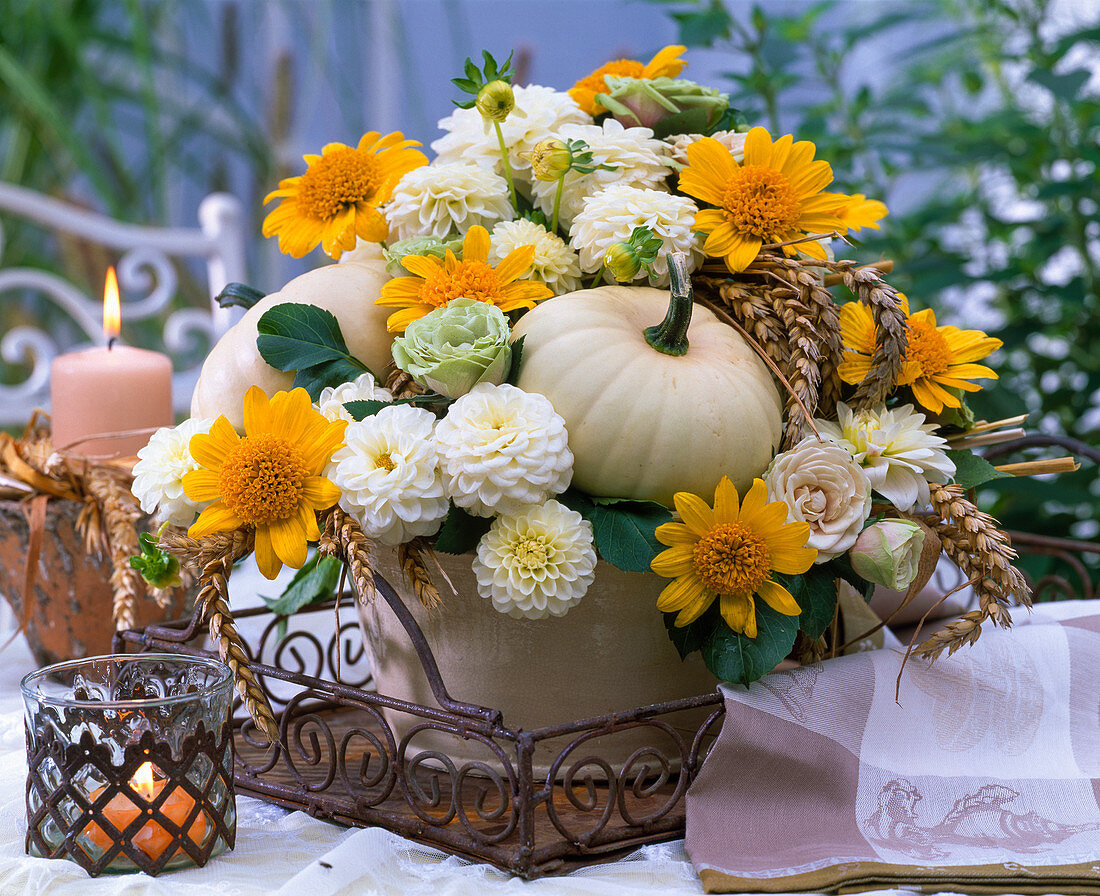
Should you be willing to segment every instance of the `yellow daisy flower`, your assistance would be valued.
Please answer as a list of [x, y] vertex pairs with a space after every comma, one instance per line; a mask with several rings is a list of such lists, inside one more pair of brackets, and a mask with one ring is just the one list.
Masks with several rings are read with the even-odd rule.
[[883, 202], [876, 200], [868, 200], [864, 194], [834, 194], [840, 200], [834, 212], [839, 218], [845, 231], [858, 231], [864, 228], [880, 229], [878, 221], [888, 215], [888, 210]]
[[410, 255], [403, 258], [401, 264], [414, 275], [394, 278], [384, 285], [376, 302], [380, 306], [401, 308], [387, 319], [388, 332], [402, 333], [409, 324], [436, 309], [447, 305], [451, 299], [463, 297], [495, 305], [505, 312], [521, 308], [532, 308], [537, 301], [550, 297], [554, 294], [544, 283], [517, 279], [529, 270], [533, 262], [535, 251], [534, 245], [519, 247], [512, 251], [494, 268], [488, 263], [490, 240], [488, 230], [476, 224], [464, 236], [461, 262], [449, 249], [444, 259], [428, 256]]
[[674, 625], [682, 627], [703, 615], [717, 597], [722, 617], [733, 630], [755, 639], [757, 631], [754, 597], [758, 596], [781, 615], [796, 616], [802, 611], [786, 588], [770, 578], [772, 572], [801, 575], [813, 565], [818, 551], [805, 546], [811, 530], [806, 522], [787, 523], [788, 507], [781, 501], [768, 503], [766, 485], [757, 477], [740, 505], [737, 489], [726, 476], [716, 488], [713, 510], [702, 498], [684, 491], [674, 494], [674, 504], [682, 522], [666, 523], [656, 528], [656, 538], [670, 548], [657, 555], [651, 563], [653, 572], [673, 580], [658, 597], [657, 608], [665, 612], [679, 612]]
[[341, 495], [338, 487], [321, 475], [335, 450], [341, 446], [346, 421], [329, 422], [313, 406], [307, 392], [301, 388], [276, 393], [270, 400], [258, 386], [250, 387], [243, 402], [245, 437], [240, 437], [224, 415], [217, 418], [208, 434], [196, 434], [190, 441], [190, 453], [202, 467], [184, 475], [183, 489], [192, 501], [213, 501], [187, 531], [194, 538], [247, 526], [255, 527], [255, 554], [259, 570], [270, 580], [276, 577], [284, 564], [300, 569], [306, 560], [307, 542], [319, 539], [317, 512], [335, 504]]
[[[743, 161], [738, 163], [728, 148], [713, 138], [706, 137], [687, 146], [688, 164], [680, 174], [679, 187], [684, 192], [717, 208], [701, 209], [694, 218], [694, 229], [709, 235], [703, 249], [711, 257], [723, 257], [731, 273], [743, 271], [755, 259], [764, 243], [784, 243], [813, 234], [827, 234], [845, 229], [836, 211], [838, 194], [820, 192], [833, 180], [831, 166], [823, 160], [814, 161], [815, 145], [807, 140], [795, 143], [789, 134], [774, 142], [763, 127], [755, 127], [746, 136]], [[826, 259], [826, 251], [816, 240], [784, 248], [791, 255], [798, 251], [817, 259]]]
[[[908, 326], [908, 346], [896, 386], [909, 386], [918, 403], [934, 413], [940, 413], [944, 407], [957, 408], [961, 406], [959, 398], [946, 389], [953, 388], [969, 392], [979, 391], [982, 386], [968, 381], [972, 379], [998, 379], [997, 373], [986, 366], [974, 363], [1001, 347], [1002, 341], [977, 330], [962, 330], [954, 326], [938, 326], [934, 312], [929, 308], [911, 315], [907, 297], [898, 293]], [[839, 314], [846, 359], [839, 365], [839, 374], [844, 383], [857, 384], [863, 381], [871, 369], [871, 360], [875, 350], [875, 324], [870, 310], [858, 301], [843, 305]]]
[[280, 250], [296, 258], [301, 258], [320, 244], [329, 256], [338, 260], [343, 251], [354, 249], [357, 237], [372, 242], [381, 242], [388, 236], [388, 224], [378, 206], [388, 202], [398, 181], [409, 171], [427, 164], [426, 156], [414, 148], [421, 143], [405, 139], [399, 131], [382, 137], [377, 131], [363, 135], [356, 148], [337, 143], [326, 144], [321, 155], [304, 155], [308, 166], [305, 174], [280, 181], [279, 189], [265, 196], [264, 205], [277, 197], [283, 200], [264, 220], [262, 230], [264, 238], [278, 234]]
[[621, 59], [608, 62], [584, 78], [578, 80], [568, 92], [581, 109], [589, 115], [596, 116], [607, 111], [603, 106], [598, 104], [595, 98], [596, 94], [609, 92], [605, 79], [607, 75], [649, 80], [661, 77], [676, 77], [688, 63], [678, 57], [687, 49], [681, 45], [670, 45], [662, 49], [645, 66], [638, 60]]

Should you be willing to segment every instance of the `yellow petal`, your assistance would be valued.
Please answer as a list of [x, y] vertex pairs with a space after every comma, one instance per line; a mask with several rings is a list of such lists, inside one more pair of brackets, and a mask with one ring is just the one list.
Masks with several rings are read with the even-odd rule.
[[254, 556], [259, 570], [269, 580], [277, 577], [282, 567], [282, 562], [275, 553], [267, 527], [262, 527], [255, 532]]
[[757, 529], [754, 523], [761, 511], [768, 502], [767, 487], [762, 479], [756, 478], [742, 501], [740, 511], [740, 522], [751, 529]]
[[745, 165], [758, 165], [767, 166], [770, 160], [772, 141], [770, 135], [766, 129], [758, 126], [751, 129], [747, 135], [744, 146], [743, 157]]
[[189, 442], [189, 450], [193, 458], [204, 467], [219, 471], [225, 459], [239, 444], [240, 438], [226, 417], [220, 415], [212, 426], [209, 434], [196, 433]]
[[185, 474], [182, 481], [185, 494], [193, 501], [202, 502], [217, 500], [222, 494], [219, 474], [209, 470], [203, 469], [191, 471]]
[[704, 500], [693, 494], [686, 492], [676, 492], [674, 496], [674, 503], [683, 523], [693, 532], [700, 536], [704, 535], [715, 526], [715, 518], [713, 510]]
[[273, 420], [271, 402], [266, 394], [259, 386], [254, 385], [249, 387], [245, 395], [243, 406], [244, 427], [247, 435], [253, 436], [272, 432]]
[[294, 568], [300, 568], [305, 562], [307, 554], [306, 532], [301, 521], [296, 515], [275, 521], [266, 526], [274, 552], [283, 563]]
[[644, 68], [642, 77], [646, 79], [653, 79], [661, 76], [675, 78], [683, 69], [688, 64], [678, 56], [686, 51], [686, 47], [682, 45], [669, 45], [660, 50], [649, 62]]
[[[402, 292], [413, 297], [418, 297], [422, 284], [417, 282], [415, 278], [427, 278], [432, 276], [442, 269], [443, 265], [440, 260], [432, 256], [408, 255], [402, 259], [402, 266], [416, 277], [401, 277], [395, 279], [403, 281], [401, 285], [405, 287]], [[394, 281], [387, 285], [392, 293]], [[386, 287], [382, 291], [386, 293]]]
[[727, 476], [723, 476], [716, 489], [715, 494], [714, 517], [717, 524], [738, 522], [739, 517], [739, 496], [736, 488]]
[[535, 253], [535, 245], [529, 245], [516, 248], [505, 257], [495, 269], [500, 285], [508, 284], [527, 273], [532, 265]]
[[391, 333], [403, 333], [408, 325], [429, 313], [433, 310], [431, 306], [424, 304], [419, 304], [400, 310], [390, 315], [387, 319], [387, 331]]
[[751, 595], [737, 594], [728, 595], [722, 594], [720, 600], [720, 611], [723, 618], [733, 631], [742, 633], [751, 638], [755, 638], [757, 634], [754, 604]]
[[463, 262], [477, 261], [487, 263], [490, 244], [489, 232], [482, 225], [475, 225], [467, 232], [463, 242]]
[[202, 511], [197, 520], [188, 528], [188, 535], [192, 538], [199, 538], [216, 532], [234, 530], [244, 525], [243, 521], [238, 517], [222, 502], [218, 501]]
[[320, 531], [318, 525], [316, 511], [310, 507], [307, 503], [303, 502], [298, 509], [298, 519], [304, 529], [307, 541], [314, 542], [320, 538]]
[[801, 614], [801, 609], [788, 590], [778, 583], [768, 579], [760, 587], [757, 593], [773, 610], [787, 616], [794, 616]]
[[688, 544], [695, 544], [698, 540], [698, 536], [682, 523], [676, 522], [671, 522], [659, 525], [655, 531], [655, 537], [661, 543], [668, 546], [672, 546]]
[[684, 576], [676, 579], [664, 588], [658, 598], [656, 607], [663, 612], [675, 612], [679, 611], [704, 597], [704, 590], [700, 581], [695, 576]]
[[755, 259], [759, 253], [763, 242], [761, 238], [747, 234], [739, 234], [740, 242], [732, 244], [724, 259], [728, 270], [732, 273], [738, 273], [746, 269]]
[[317, 510], [329, 508], [340, 499], [340, 489], [327, 478], [319, 476], [312, 476], [305, 479], [302, 485], [302, 497]]
[[694, 552], [692, 547], [688, 545], [677, 545], [658, 554], [651, 562], [651, 571], [665, 578], [674, 578], [690, 574], [693, 569], [693, 558]]

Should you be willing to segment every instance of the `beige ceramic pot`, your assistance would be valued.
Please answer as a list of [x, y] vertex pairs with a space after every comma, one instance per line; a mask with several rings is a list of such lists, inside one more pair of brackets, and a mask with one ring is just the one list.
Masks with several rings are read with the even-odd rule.
[[[652, 574], [626, 573], [600, 561], [595, 581], [583, 599], [564, 616], [535, 620], [516, 619], [493, 610], [491, 602], [478, 596], [470, 556], [436, 555], [458, 593], [454, 595], [437, 574], [444, 607], [428, 613], [418, 602], [399, 569], [395, 550], [383, 548], [376, 559], [379, 570], [413, 613], [433, 651], [451, 699], [501, 710], [506, 728], [532, 730], [715, 691], [716, 682], [696, 653], [683, 662], [669, 639], [655, 601], [666, 581]], [[409, 636], [382, 597], [361, 610], [361, 621], [379, 693], [425, 706], [438, 707]], [[589, 755], [599, 756], [617, 771], [639, 748], [654, 746], [678, 767], [679, 752], [672, 738], [657, 727], [646, 727], [590, 739], [577, 746], [557, 773], [563, 774], [571, 762]], [[407, 756], [436, 749], [456, 762], [483, 761], [498, 767], [490, 748], [475, 740], [423, 729], [408, 740]], [[535, 776], [544, 775], [570, 741], [566, 738], [538, 743], [534, 759]], [[689, 744], [706, 712], [690, 711], [660, 718], [676, 728]], [[424, 719], [392, 711], [386, 717], [398, 740]], [[599, 776], [599, 767], [586, 769]]]

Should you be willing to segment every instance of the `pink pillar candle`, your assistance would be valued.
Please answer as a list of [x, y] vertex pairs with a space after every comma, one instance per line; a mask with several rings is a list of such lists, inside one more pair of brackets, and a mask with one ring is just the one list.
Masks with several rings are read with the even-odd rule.
[[90, 437], [108, 433], [171, 426], [174, 421], [171, 389], [172, 361], [164, 354], [123, 345], [101, 346], [57, 356], [51, 364], [51, 402], [52, 438], [54, 446], [74, 455], [108, 459], [132, 456], [148, 442], [151, 433], [124, 437], [96, 439]]

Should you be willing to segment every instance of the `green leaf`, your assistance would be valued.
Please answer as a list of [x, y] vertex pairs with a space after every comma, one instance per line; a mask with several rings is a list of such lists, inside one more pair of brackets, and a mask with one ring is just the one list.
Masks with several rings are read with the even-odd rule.
[[357, 400], [344, 403], [344, 407], [355, 421], [361, 421], [376, 414], [383, 408], [389, 406], [390, 403], [371, 399], [369, 400]]
[[335, 360], [346, 359], [358, 364], [350, 355], [335, 316], [326, 310], [307, 304], [285, 303], [273, 307], [263, 314], [257, 324], [258, 333], [257, 346], [263, 359], [271, 366], [283, 371], [299, 370]]
[[618, 499], [594, 498], [589, 508], [578, 511], [593, 525], [595, 545], [601, 557], [619, 569], [630, 572], [648, 572], [653, 558], [666, 547], [655, 539], [654, 531], [657, 526], [672, 520], [672, 514], [667, 508], [653, 502], [627, 501]]
[[715, 603], [698, 619], [682, 627], [677, 627], [675, 623], [678, 613], [663, 613], [664, 621], [669, 638], [678, 651], [681, 659], [685, 659], [694, 652], [701, 651], [706, 640], [706, 634], [716, 619], [721, 620]]
[[263, 598], [269, 610], [278, 616], [289, 616], [309, 604], [322, 601], [333, 597], [339, 580], [342, 562], [334, 557], [322, 557], [317, 553], [297, 572], [280, 597], [276, 599]]
[[1076, 98], [1084, 85], [1089, 81], [1090, 73], [1086, 70], [1078, 69], [1062, 74], [1057, 74], [1046, 69], [1036, 69], [1028, 74], [1027, 80], [1044, 87], [1057, 97], [1064, 100], [1072, 100]]
[[293, 388], [305, 388], [314, 402], [318, 400], [323, 389], [327, 387], [335, 387], [354, 380], [362, 373], [361, 367], [355, 362], [344, 359], [338, 359], [328, 362], [298, 370], [292, 384]]
[[[845, 554], [834, 558], [824, 565], [824, 568], [830, 570], [836, 577], [844, 580], [862, 595], [863, 599], [869, 603], [874, 591], [875, 585], [858, 575], [852, 567], [848, 559], [849, 555]], [[879, 515], [875, 521], [881, 520], [884, 515]]]
[[987, 461], [970, 450], [962, 449], [946, 450], [947, 457], [955, 464], [956, 470], [954, 482], [965, 489], [973, 488], [992, 480], [1004, 478], [1012, 478], [1011, 474], [1000, 471]]
[[[796, 618], [798, 626], [809, 638], [818, 639], [831, 624], [835, 616], [837, 601], [837, 595], [834, 572], [819, 566], [815, 566], [802, 575], [787, 575], [774, 573], [773, 578], [787, 589], [803, 612]], [[762, 603], [757, 599], [758, 606]]]
[[489, 529], [492, 523], [491, 519], [474, 516], [452, 503], [450, 510], [436, 538], [434, 546], [436, 550], [450, 554], [462, 554], [474, 550], [481, 538]]
[[252, 307], [267, 294], [261, 291], [242, 283], [232, 282], [225, 286], [215, 298], [221, 308], [236, 306], [248, 309]]
[[799, 627], [798, 617], [785, 616], [773, 610], [760, 600], [755, 600], [757, 635], [753, 639], [733, 631], [720, 616], [710, 631], [702, 647], [703, 660], [708, 669], [721, 680], [734, 683], [748, 684], [768, 673], [787, 656], [793, 646]]
[[506, 383], [513, 385], [517, 384], [518, 377], [523, 354], [523, 349], [525, 336], [521, 336], [510, 344], [511, 354], [511, 360], [510, 367]]
[[706, 9], [696, 12], [673, 13], [672, 17], [679, 23], [679, 41], [687, 46], [709, 46], [720, 40], [724, 40], [730, 38], [731, 17], [721, 0], [712, 0]]

